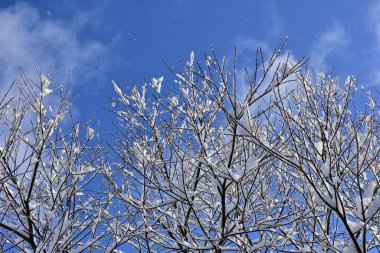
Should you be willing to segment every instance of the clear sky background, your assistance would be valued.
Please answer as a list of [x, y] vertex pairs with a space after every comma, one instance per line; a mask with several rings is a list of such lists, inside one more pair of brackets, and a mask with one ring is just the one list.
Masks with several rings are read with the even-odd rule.
[[20, 1], [1, 0], [0, 8], [0, 90], [4, 90], [18, 75], [18, 70], [20, 66], [33, 77], [38, 77], [33, 64], [37, 64], [39, 71], [47, 73], [51, 66], [54, 74], [53, 82], [66, 82], [70, 73], [71, 95], [80, 95], [74, 108], [76, 117], [84, 122], [92, 117], [109, 122], [109, 114], [102, 108], [110, 108], [110, 98], [115, 95], [111, 80], [120, 83], [123, 77], [130, 84], [142, 84], [154, 77], [164, 76], [163, 86], [167, 88], [174, 85], [173, 78], [163, 61], [180, 70], [179, 56], [187, 60], [191, 51], [195, 52], [196, 59], [203, 59], [203, 52], [209, 52], [211, 44], [218, 53], [232, 55], [235, 44], [239, 50], [240, 67], [253, 63], [255, 46], [260, 45], [269, 50], [279, 46], [286, 36], [290, 37], [286, 48], [291, 51], [295, 58], [310, 57], [310, 64], [318, 70], [323, 64], [326, 71], [332, 70], [344, 80], [349, 73], [358, 77], [360, 85], [368, 87], [380, 87], [380, 1], [359, 1], [355, 0], [327, 1], [304, 0], [258, 1], [197, 0], [187, 1], [183, 0], [97, 1], [76, 1], [72, 0], [52, 1], [35, 0], [31, 1]]

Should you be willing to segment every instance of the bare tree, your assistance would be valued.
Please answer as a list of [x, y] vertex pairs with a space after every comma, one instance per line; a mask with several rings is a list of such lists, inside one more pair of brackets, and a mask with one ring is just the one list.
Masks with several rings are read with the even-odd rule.
[[[290, 240], [294, 242], [296, 249], [301, 249], [310, 252], [379, 252], [380, 210], [379, 124], [377, 114], [379, 109], [370, 93], [367, 93], [369, 103], [356, 105], [354, 101], [357, 84], [353, 77], [348, 77], [344, 85], [340, 85], [333, 78], [322, 73], [316, 78], [308, 71], [298, 74], [297, 87], [290, 96], [284, 98], [281, 92], [277, 92], [275, 103], [276, 108], [267, 113], [267, 122], [271, 122], [269, 129], [281, 141], [281, 145], [274, 147], [264, 146], [283, 164], [282, 175], [296, 191], [295, 204], [309, 211], [309, 216], [295, 223], [288, 235]], [[256, 133], [250, 132], [253, 143], [259, 138]], [[269, 120], [270, 116], [279, 120]]]
[[203, 64], [195, 60], [192, 52], [181, 73], [173, 71], [176, 85], [171, 95], [162, 94], [163, 76], [139, 87], [121, 87], [113, 82], [117, 97], [112, 102], [117, 119], [117, 133], [110, 133], [114, 140], [111, 146], [114, 156], [111, 164], [90, 126], [85, 127], [85, 138], [80, 138], [79, 125], [74, 123], [69, 110], [71, 105], [65, 89], [61, 86], [54, 88], [59, 91], [55, 96], [46, 76], [41, 74], [39, 82], [35, 83], [23, 74], [13, 87], [19, 89], [16, 97], [12, 87], [0, 102], [0, 251], [45, 252], [118, 252], [122, 249], [134, 247], [139, 252], [177, 251], [182, 252], [380, 252], [380, 152], [378, 115], [380, 106], [368, 91], [358, 95], [368, 103], [355, 104], [357, 83], [353, 77], [348, 77], [344, 85], [322, 72], [316, 77], [304, 66], [305, 60], [295, 61], [288, 53], [284, 53], [284, 44], [267, 58], [260, 48], [257, 49], [256, 63], [252, 71], [237, 68], [236, 51], [231, 62], [225, 56], [219, 61], [212, 49], [210, 56], [205, 55]]
[[[287, 186], [288, 181], [283, 178], [278, 168], [281, 161], [273, 157], [271, 150], [278, 150], [282, 144], [264, 123], [268, 103], [274, 95], [274, 91], [292, 81], [292, 77], [299, 71], [305, 61], [293, 62], [289, 55], [283, 54], [283, 46], [272, 54], [266, 63], [261, 48], [257, 50], [256, 67], [252, 75], [245, 69], [248, 92], [240, 92], [237, 80], [236, 53], [232, 64], [233, 73], [228, 72], [226, 56], [219, 62], [214, 53], [210, 56], [205, 56], [205, 69], [199, 62], [195, 62], [193, 52], [182, 73], [175, 73], [179, 91], [168, 97], [161, 96], [162, 78], [152, 79], [151, 84], [123, 92], [118, 85], [113, 83], [119, 98], [113, 102], [120, 124], [120, 132], [115, 138], [114, 150], [122, 162], [116, 164], [112, 176], [108, 175], [110, 187], [116, 199], [127, 207], [126, 216], [133, 210], [138, 213], [138, 222], [131, 224], [119, 223], [117, 233], [124, 234], [132, 227], [137, 236], [132, 243], [138, 250], [152, 252], [165, 249], [184, 252], [231, 251], [253, 252], [263, 249], [281, 250], [295, 242], [289, 240], [286, 230], [292, 224], [308, 215], [308, 211], [299, 209], [294, 203], [296, 199], [296, 189]], [[253, 132], [258, 141], [251, 142]], [[123, 211], [118, 203], [121, 218]], [[153, 96], [147, 95], [153, 89]]]
[[108, 218], [105, 212], [106, 203], [102, 202], [99, 194], [91, 183], [97, 171], [104, 165], [103, 150], [98, 144], [93, 145], [94, 130], [88, 126], [85, 142], [79, 138], [79, 126], [69, 120], [71, 103], [67, 96], [67, 90], [62, 86], [56, 87], [54, 92], [47, 77], [41, 74], [39, 82], [35, 83], [22, 73], [21, 78], [14, 83], [14, 89], [9, 90], [0, 104], [0, 204], [0, 252], [81, 252], [86, 249], [92, 249], [99, 246], [99, 241], [107, 236], [106, 230], [101, 229], [101, 221]]

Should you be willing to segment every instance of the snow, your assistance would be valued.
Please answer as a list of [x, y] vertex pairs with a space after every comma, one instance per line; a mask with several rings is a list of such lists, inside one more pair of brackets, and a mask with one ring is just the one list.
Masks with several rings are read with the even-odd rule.
[[314, 145], [319, 155], [320, 154], [321, 156], [323, 149], [323, 142], [321, 141], [317, 142], [314, 144]]
[[135, 150], [134, 155], [135, 153], [135, 158], [136, 158], [138, 162], [142, 164], [144, 159], [143, 156], [143, 155], [139, 147], [139, 144], [137, 143], [134, 144], [135, 149], [133, 150]]
[[210, 66], [212, 62], [212, 60], [211, 56], [207, 56], [206, 63], [207, 66]]
[[30, 162], [31, 165], [38, 163], [39, 161], [37, 158], [33, 157], [31, 157]]
[[79, 154], [80, 152], [80, 148], [78, 147], [73, 147], [73, 153], [75, 154]]
[[[188, 97], [179, 101], [182, 107], [177, 107], [181, 93], [168, 96], [164, 103], [156, 93], [162, 92], [163, 77], [153, 79], [142, 86], [142, 92], [127, 89], [125, 95], [113, 81], [115, 91], [120, 97], [115, 103], [128, 98], [131, 102], [156, 106], [162, 101], [161, 109], [146, 110], [139, 114], [135, 105], [121, 107], [124, 112], [127, 139], [120, 141], [120, 147], [128, 146], [127, 150], [120, 149], [126, 160], [105, 165], [91, 162], [81, 141], [73, 137], [54, 144], [49, 139], [46, 145], [50, 149], [58, 148], [58, 152], [44, 152], [40, 158], [41, 167], [36, 182], [42, 191], [32, 192], [30, 203], [37, 225], [48, 228], [53, 252], [64, 240], [70, 240], [80, 233], [91, 235], [83, 239], [73, 239], [72, 251], [80, 251], [90, 237], [103, 233], [104, 226], [119, 232], [99, 241], [99, 245], [112, 236], [111, 241], [102, 249], [123, 238], [145, 232], [153, 244], [159, 241], [167, 245], [175, 240], [167, 237], [170, 230], [183, 246], [196, 250], [203, 248], [207, 250], [221, 242], [221, 237], [227, 238], [220, 247], [224, 249], [246, 245], [253, 252], [263, 248], [288, 247], [280, 245], [285, 241], [294, 240], [294, 247], [289, 249], [305, 252], [323, 247], [317, 242], [325, 240], [339, 251], [346, 247], [345, 252], [354, 252], [349, 236], [342, 223], [348, 221], [348, 231], [354, 233], [360, 240], [376, 236], [378, 230], [376, 221], [380, 206], [377, 159], [372, 157], [376, 150], [369, 150], [368, 156], [375, 161], [367, 170], [368, 158], [359, 151], [356, 141], [367, 144], [364, 148], [378, 145], [377, 139], [370, 139], [370, 126], [372, 119], [365, 119], [360, 129], [341, 118], [344, 129], [333, 130], [340, 127], [338, 119], [333, 123], [324, 125], [327, 130], [319, 130], [318, 121], [324, 118], [320, 115], [310, 115], [301, 104], [297, 120], [293, 106], [288, 110], [293, 122], [301, 121], [308, 135], [302, 136], [300, 127], [293, 130], [301, 135], [297, 143], [291, 143], [290, 133], [286, 129], [277, 142], [274, 135], [254, 117], [250, 118], [248, 103], [237, 99], [232, 102], [225, 100], [229, 111], [233, 106], [241, 128], [233, 150], [230, 144], [231, 139], [229, 121], [219, 121], [227, 111], [216, 112], [215, 123], [207, 120], [215, 107], [219, 109], [218, 101], [201, 96], [189, 102]], [[79, 182], [80, 178], [87, 179], [86, 174], [95, 171], [104, 172], [105, 178], [116, 179], [111, 185], [111, 190], [93, 201], [116, 204], [118, 210], [99, 211], [98, 220], [94, 221], [92, 216], [97, 210], [88, 197], [81, 197], [74, 208], [73, 216], [60, 217], [66, 213], [60, 205], [67, 195], [73, 192], [77, 196], [89, 193], [86, 188], [82, 189], [70, 184]], [[9, 199], [17, 199], [12, 212], [23, 213], [23, 207], [18, 203], [25, 191], [16, 188], [30, 183], [26, 175], [18, 186], [5, 180], [1, 195], [7, 194]], [[156, 126], [160, 136], [158, 143], [147, 130], [135, 135], [133, 123], [152, 119], [152, 115], [166, 115]], [[184, 94], [193, 95], [194, 88], [186, 71], [186, 79], [176, 75], [187, 83], [179, 86]], [[37, 161], [35, 152], [30, 152], [24, 157], [25, 167], [30, 170]], [[327, 208], [335, 210], [331, 213], [331, 228], [337, 224], [337, 236], [333, 238], [334, 228], [326, 234]], [[50, 120], [50, 115], [45, 116], [39, 126], [58, 129], [58, 121]], [[87, 130], [83, 135], [89, 140], [93, 139], [95, 130], [86, 124]], [[172, 128], [162, 131], [163, 123], [171, 123], [171, 116], [178, 118]], [[264, 145], [279, 153], [274, 157], [256, 143], [262, 141]], [[139, 225], [132, 234], [126, 228], [127, 220]], [[72, 163], [71, 151], [86, 153], [84, 157], [78, 156], [77, 162]], [[41, 83], [47, 94], [50, 81], [41, 75]], [[285, 227], [284, 239], [277, 235], [278, 230], [273, 224]], [[321, 131], [337, 143], [321, 142]], [[305, 224], [305, 233], [300, 236], [297, 221]], [[88, 217], [75, 219], [75, 214], [83, 212], [88, 212]], [[358, 174], [354, 164], [358, 159], [363, 174]], [[194, 179], [198, 167], [201, 172], [195, 188]], [[221, 216], [227, 213], [225, 225], [221, 227]], [[62, 157], [53, 157], [62, 150], [68, 152]], [[326, 162], [322, 163], [320, 156], [326, 150]], [[186, 128], [187, 124], [189, 130], [178, 132], [170, 129]], [[371, 226], [376, 228], [375, 236], [369, 235]], [[198, 135], [202, 137], [199, 146], [194, 140]], [[136, 211], [136, 221], [127, 216]], [[185, 229], [188, 233], [185, 237], [177, 234]], [[190, 57], [190, 65], [194, 64], [194, 53]], [[79, 133], [78, 124], [71, 135]], [[15, 222], [20, 230], [28, 228]], [[64, 166], [69, 166], [70, 174], [66, 174]], [[285, 64], [280, 71], [290, 71]], [[318, 241], [308, 241], [314, 234]], [[25, 132], [17, 137], [24, 141]], [[140, 129], [145, 130], [146, 123], [141, 123]], [[360, 236], [365, 227], [369, 233]], [[199, 226], [204, 226], [208, 231], [202, 232]], [[288, 167], [287, 159], [295, 164]], [[276, 159], [280, 156], [284, 158], [280, 163]], [[184, 70], [192, 72], [188, 65]], [[308, 227], [316, 228], [312, 231], [307, 231]], [[167, 110], [171, 105], [178, 108]], [[358, 181], [351, 180], [356, 174]], [[278, 131], [274, 122], [273, 131]], [[251, 142], [253, 137], [260, 141]], [[153, 97], [146, 92], [154, 92]], [[182, 137], [183, 142], [176, 143]], [[43, 177], [50, 181], [43, 182]], [[283, 206], [283, 213], [278, 213]], [[82, 223], [87, 218], [91, 221]], [[132, 129], [131, 136], [127, 131]], [[253, 241], [249, 246], [248, 239]]]
[[178, 98], [176, 96], [172, 96], [170, 99], [171, 106], [175, 106], [174, 107], [178, 105]]
[[52, 89], [48, 89], [49, 84], [50, 86], [51, 81], [49, 80], [48, 79], [45, 75], [41, 74], [40, 73], [41, 89], [42, 91], [41, 96], [43, 97], [49, 94], [53, 91]]
[[239, 173], [231, 173], [231, 176], [234, 181], [237, 182], [240, 180], [241, 176]]
[[164, 77], [162, 75], [161, 77], [157, 79], [155, 78], [152, 79], [151, 84], [154, 89], [155, 89], [158, 94], [161, 93], [161, 87], [163, 80]]
[[49, 129], [53, 127], [55, 122], [53, 119], [50, 119], [47, 124], [48, 125], [48, 129]]
[[123, 95], [121, 90], [113, 80], [112, 81], [112, 82], [114, 86], [114, 88], [117, 94], [122, 97]]
[[81, 165], [80, 168], [81, 174], [84, 174], [92, 172], [96, 170], [96, 168], [95, 168], [90, 165], [86, 166], [87, 165]]
[[194, 52], [191, 52], [190, 55], [190, 59], [189, 66], [192, 67], [194, 63]]
[[87, 128], [86, 137], [89, 142], [94, 136], [94, 129], [92, 129], [92, 128], [88, 126]]
[[236, 172], [230, 172], [230, 174], [232, 178], [235, 182], [237, 182], [243, 177], [245, 170], [245, 168], [244, 167], [239, 165], [240, 166], [236, 166], [235, 171]]
[[180, 78], [180, 81], [187, 82], [186, 78], [182, 75], [180, 74], [176, 74], [176, 76], [179, 80]]
[[327, 184], [327, 194], [326, 192], [325, 194], [326, 190], [315, 189], [310, 189], [310, 192], [315, 199], [315, 200], [318, 204], [330, 209], [338, 207], [335, 205], [337, 204], [336, 201], [333, 189]]
[[41, 93], [42, 97], [44, 97], [53, 92], [53, 90], [51, 89], [46, 88], [42, 90], [42, 95]]
[[74, 136], [77, 137], [79, 133], [79, 124], [77, 123], [74, 130]]
[[41, 74], [40, 75], [40, 80], [43, 88], [46, 88], [50, 85], [51, 81], [49, 80], [48, 79], [45, 75]]

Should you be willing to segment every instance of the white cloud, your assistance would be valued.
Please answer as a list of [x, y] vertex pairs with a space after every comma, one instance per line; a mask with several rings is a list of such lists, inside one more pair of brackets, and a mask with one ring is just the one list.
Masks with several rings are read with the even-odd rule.
[[325, 60], [330, 54], [339, 50], [342, 46], [346, 45], [348, 37], [345, 31], [343, 26], [338, 23], [333, 23], [333, 25], [326, 31], [324, 33], [320, 34], [318, 39], [315, 43], [311, 45], [310, 59], [313, 66], [318, 69], [325, 64]]
[[[54, 19], [54, 15], [50, 15], [46, 18], [42, 17], [38, 10], [24, 3], [19, 3], [5, 9], [0, 10], [0, 77], [0, 91], [8, 87], [14, 79], [19, 76], [19, 67], [22, 67], [26, 74], [31, 76], [34, 80], [38, 78], [35, 66], [35, 63], [38, 67], [38, 71], [46, 73], [51, 67], [53, 70], [53, 81], [64, 82], [67, 80], [68, 73], [71, 72], [71, 80], [74, 85], [80, 81], [81, 84], [87, 80], [94, 78], [101, 73], [105, 65], [103, 58], [107, 52], [107, 45], [94, 41], [87, 42], [82, 42], [79, 37], [80, 33], [85, 27], [85, 22], [80, 22], [77, 24], [57, 19]], [[88, 18], [85, 13], [81, 13], [81, 20]]]

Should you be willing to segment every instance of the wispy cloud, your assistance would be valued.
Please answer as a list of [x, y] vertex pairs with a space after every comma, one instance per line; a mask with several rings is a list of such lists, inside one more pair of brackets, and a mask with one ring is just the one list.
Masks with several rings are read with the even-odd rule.
[[36, 77], [35, 63], [38, 67], [39, 71], [47, 72], [51, 67], [57, 75], [53, 76], [61, 82], [67, 80], [68, 73], [71, 72], [71, 79], [74, 85], [80, 76], [81, 84], [84, 80], [95, 78], [102, 70], [106, 64], [102, 58], [107, 54], [108, 46], [96, 41], [88, 41], [84, 42], [80, 40], [80, 33], [86, 28], [83, 20], [91, 17], [86, 17], [86, 14], [81, 15], [81, 20], [78, 24], [68, 23], [50, 16], [46, 18], [41, 15], [37, 9], [24, 3], [19, 3], [5, 9], [0, 10], [0, 76], [0, 91], [5, 89], [19, 74], [19, 67], [22, 67], [26, 74]]
[[319, 69], [323, 65], [324, 65], [327, 57], [334, 52], [340, 50], [342, 46], [346, 45], [348, 38], [344, 28], [341, 24], [335, 22], [330, 28], [321, 34], [315, 43], [311, 45], [311, 49], [310, 56], [311, 62], [315, 68]]

